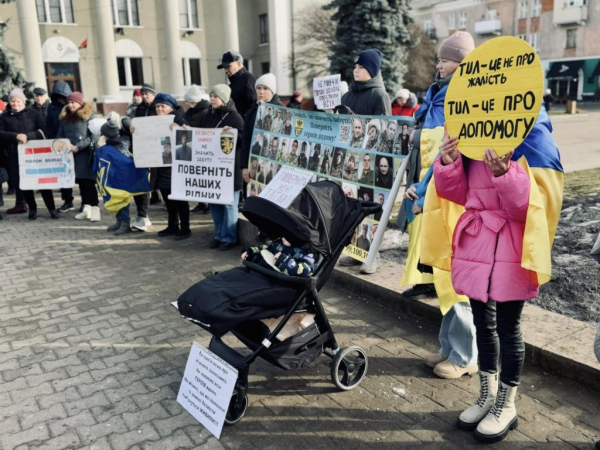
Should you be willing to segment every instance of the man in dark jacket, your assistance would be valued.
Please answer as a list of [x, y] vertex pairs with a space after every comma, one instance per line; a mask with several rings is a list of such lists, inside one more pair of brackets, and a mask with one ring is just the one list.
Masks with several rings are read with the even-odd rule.
[[[46, 119], [46, 127], [47, 131], [46, 136], [48, 139], [52, 139], [56, 138], [60, 125], [60, 115], [67, 102], [67, 98], [72, 92], [70, 87], [65, 81], [57, 81], [53, 84], [50, 96], [51, 101], [47, 108], [45, 119]], [[73, 203], [74, 198], [72, 188], [61, 188], [61, 198], [63, 201], [63, 205], [57, 209], [60, 212], [66, 212], [75, 209]]]
[[391, 115], [391, 102], [389, 96], [386, 91], [381, 74], [381, 52], [377, 49], [369, 49], [361, 52], [354, 66], [354, 81], [349, 91], [343, 96], [341, 101], [343, 105], [351, 109], [355, 114], [366, 115]]
[[40, 87], [36, 87], [33, 91], [34, 97], [34, 102], [32, 106], [32, 109], [36, 110], [42, 113], [43, 117], [46, 118], [47, 114], [48, 107], [50, 103], [50, 101], [48, 98], [46, 90]]
[[140, 117], [153, 116], [157, 115], [156, 112], [156, 108], [154, 103], [156, 92], [153, 86], [149, 84], [144, 84], [140, 90], [142, 97], [142, 103], [137, 107], [135, 117]]
[[204, 93], [195, 85], [194, 85], [185, 93], [184, 98], [187, 108], [185, 115], [185, 118], [191, 127], [200, 127], [205, 117], [209, 110], [210, 106], [209, 98], [208, 94]]
[[230, 82], [231, 94], [231, 98], [235, 105], [237, 111], [243, 118], [256, 100], [256, 94], [255, 85], [256, 79], [251, 73], [247, 71], [243, 65], [243, 58], [240, 53], [233, 51], [229, 51], [223, 54], [221, 64], [216, 67], [224, 70]]
[[[160, 202], [158, 194], [155, 188], [151, 194], [143, 194], [134, 197], [138, 215], [132, 224], [132, 228], [139, 231], [146, 231], [151, 224], [147, 214], [149, 204], [155, 204]], [[155, 102], [156, 92], [153, 86], [149, 84], [144, 84], [140, 90], [142, 98], [142, 103], [138, 105], [135, 113], [135, 117], [157, 116]], [[156, 169], [151, 170], [152, 176], [152, 185], [156, 177]], [[132, 149], [135, 153], [135, 149]]]

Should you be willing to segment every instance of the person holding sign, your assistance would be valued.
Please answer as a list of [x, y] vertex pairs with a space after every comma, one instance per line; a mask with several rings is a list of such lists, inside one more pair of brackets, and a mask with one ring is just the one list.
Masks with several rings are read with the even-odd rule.
[[[8, 154], [10, 177], [14, 180], [16, 192], [16, 206], [7, 211], [8, 214], [26, 213], [29, 206], [29, 219], [34, 221], [37, 217], [37, 205], [34, 190], [22, 191], [19, 186], [20, 175], [18, 149], [19, 144], [25, 144], [31, 140], [40, 140], [45, 138], [46, 126], [45, 119], [41, 113], [26, 106], [26, 98], [21, 88], [14, 88], [9, 95], [10, 111], [0, 115], [0, 145]], [[43, 200], [50, 213], [51, 218], [58, 219], [58, 215], [55, 205], [53, 194], [51, 190], [40, 190]]]
[[[241, 142], [238, 138], [237, 143], [234, 176], [234, 201], [233, 205], [211, 204], [210, 208], [215, 226], [215, 236], [209, 247], [224, 251], [229, 250], [235, 246], [237, 238], [238, 207], [242, 185], [242, 175], [240, 157]], [[211, 107], [202, 124], [202, 128], [236, 128], [239, 136], [241, 136], [244, 128], [244, 122], [231, 99], [231, 90], [227, 85], [219, 84], [213, 87], [210, 92], [210, 99]]]

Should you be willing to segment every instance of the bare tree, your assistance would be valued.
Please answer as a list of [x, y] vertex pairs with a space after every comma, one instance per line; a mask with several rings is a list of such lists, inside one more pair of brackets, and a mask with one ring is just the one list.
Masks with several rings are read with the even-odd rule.
[[437, 43], [428, 36], [420, 27], [414, 25], [410, 27], [411, 37], [415, 44], [409, 49], [406, 63], [408, 68], [404, 76], [404, 82], [403, 87], [417, 94], [425, 92], [434, 81], [436, 60], [437, 56]]
[[330, 74], [329, 63], [331, 52], [330, 48], [335, 40], [335, 26], [332, 22], [331, 17], [335, 11], [322, 9], [322, 2], [312, 2], [304, 7], [295, 14], [294, 21], [295, 28], [294, 33], [294, 57], [289, 67], [295, 67], [299, 79], [307, 81], [305, 85], [300, 87], [312, 91], [312, 79], [316, 77], [322, 77]]

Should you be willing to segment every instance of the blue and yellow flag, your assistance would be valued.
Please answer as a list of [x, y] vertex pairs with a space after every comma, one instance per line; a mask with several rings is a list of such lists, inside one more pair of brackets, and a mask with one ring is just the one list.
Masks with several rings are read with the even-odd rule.
[[97, 183], [98, 189], [103, 198], [105, 208], [113, 214], [117, 214], [121, 209], [129, 204], [133, 196], [142, 194], [152, 191], [149, 180], [150, 174], [148, 169], [136, 168], [133, 159], [126, 156], [113, 146], [106, 145], [97, 149], [95, 153], [94, 164], [94, 169], [97, 174]]

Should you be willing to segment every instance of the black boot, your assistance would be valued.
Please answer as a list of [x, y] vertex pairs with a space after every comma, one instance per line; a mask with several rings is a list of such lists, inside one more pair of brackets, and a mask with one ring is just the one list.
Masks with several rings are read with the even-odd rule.
[[414, 297], [422, 295], [435, 296], [436, 292], [435, 288], [433, 284], [418, 284], [407, 290], [401, 293], [405, 297]]
[[29, 215], [28, 216], [29, 220], [36, 220], [37, 218], [37, 210], [30, 209], [29, 211]]
[[49, 210], [50, 215], [51, 219], [57, 219], [59, 218], [58, 211], [55, 209], [51, 210]]

